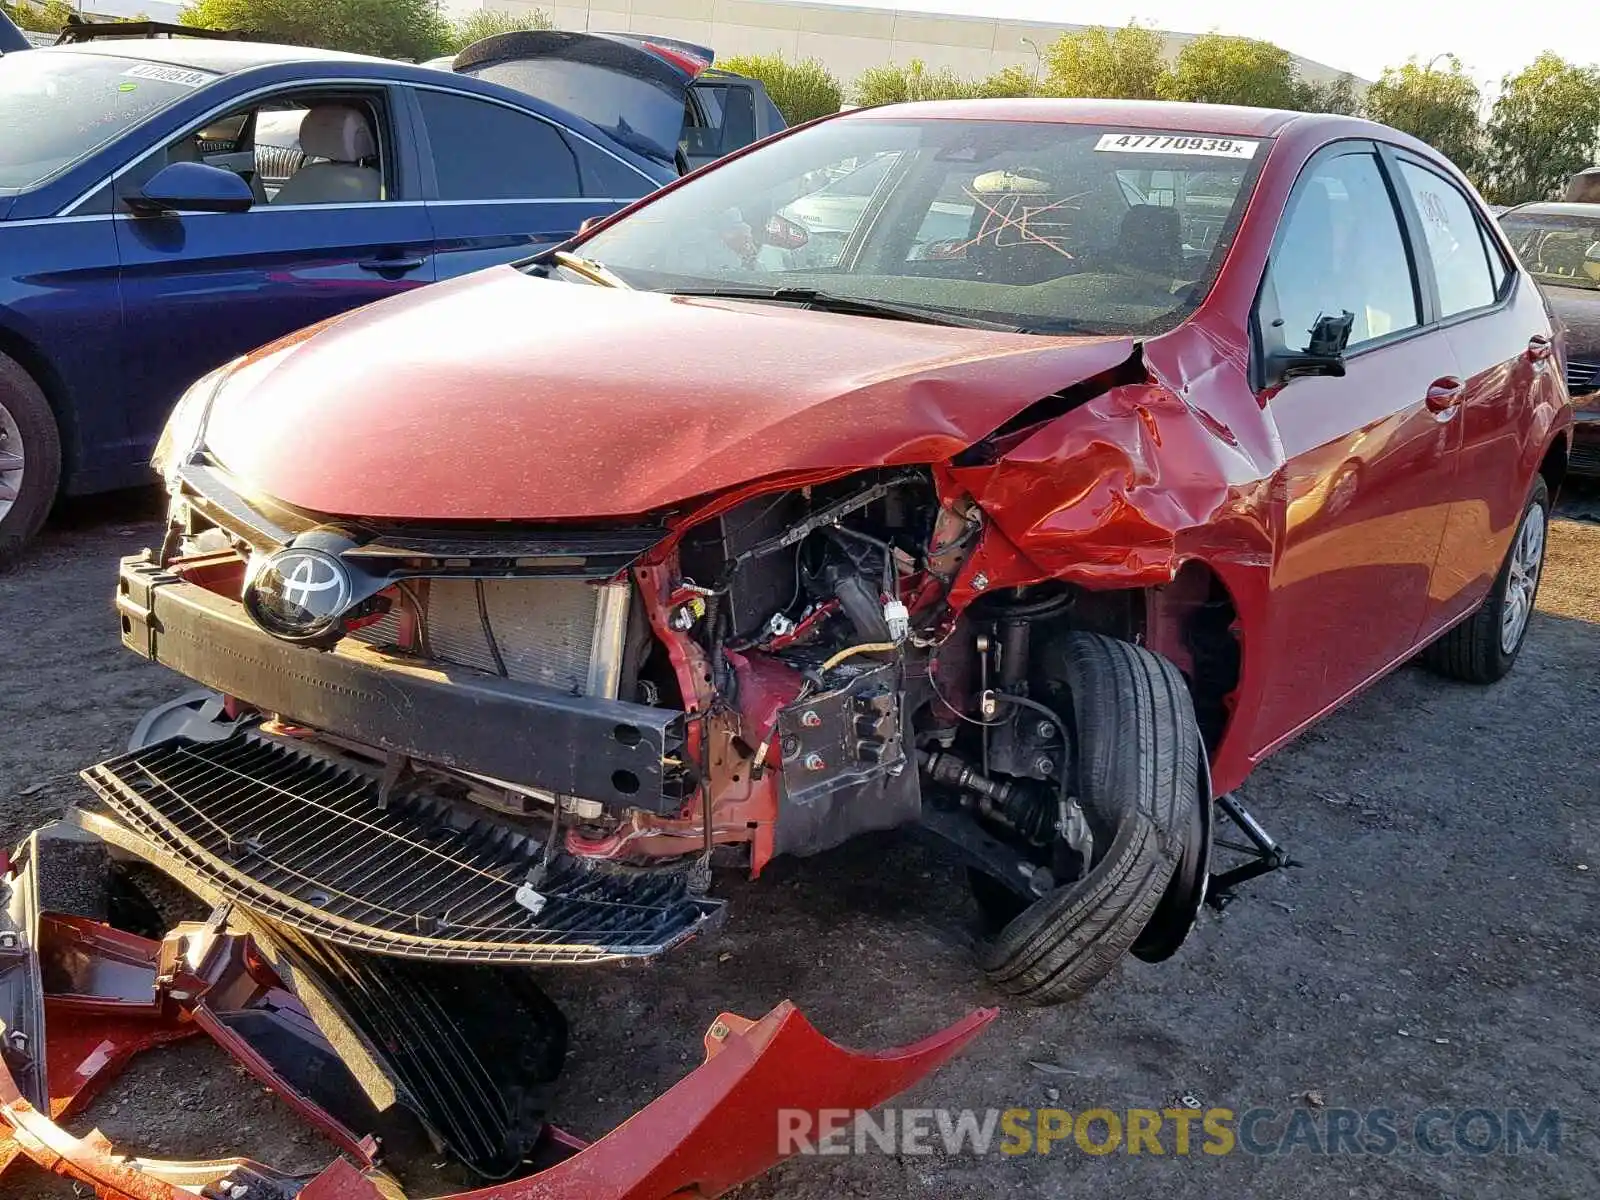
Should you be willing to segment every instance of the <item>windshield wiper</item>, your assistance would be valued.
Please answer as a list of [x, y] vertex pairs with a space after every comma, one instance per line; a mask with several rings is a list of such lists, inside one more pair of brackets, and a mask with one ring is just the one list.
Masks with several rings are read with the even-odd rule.
[[560, 266], [568, 269], [604, 286], [628, 290], [632, 290], [630, 285], [599, 262], [563, 251], [555, 251], [549, 255], [550, 260]]
[[690, 297], [738, 299], [802, 305], [819, 311], [903, 320], [931, 324], [1003, 332], [1022, 332], [1019, 326], [960, 315], [936, 308], [833, 294], [815, 289], [799, 287], [762, 288], [731, 286], [697, 288], [661, 289], [661, 294]]
[[1081, 321], [1065, 318], [1054, 318], [1026, 325], [1022, 331], [1030, 334], [1043, 335], [1074, 335], [1079, 334], [1104, 335], [1106, 331]]

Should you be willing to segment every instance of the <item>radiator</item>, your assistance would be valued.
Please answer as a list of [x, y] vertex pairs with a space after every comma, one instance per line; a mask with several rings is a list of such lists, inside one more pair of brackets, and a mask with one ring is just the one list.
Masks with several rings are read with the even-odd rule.
[[[496, 648], [507, 678], [571, 693], [614, 699], [618, 695], [631, 591], [626, 583], [598, 585], [582, 580], [533, 578], [480, 581], [453, 577], [413, 581], [409, 586], [422, 610], [423, 635], [418, 645], [405, 648], [434, 659], [499, 675]], [[400, 621], [392, 614], [353, 635], [379, 648], [400, 644]]]

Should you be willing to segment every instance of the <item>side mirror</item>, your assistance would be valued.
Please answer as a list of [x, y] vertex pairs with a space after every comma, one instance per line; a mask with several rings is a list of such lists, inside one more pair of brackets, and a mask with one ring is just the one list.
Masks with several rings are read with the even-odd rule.
[[1305, 350], [1290, 350], [1273, 353], [1266, 359], [1268, 383], [1281, 383], [1297, 377], [1312, 376], [1344, 377], [1345, 373], [1344, 355], [1354, 324], [1354, 314], [1344, 310], [1339, 316], [1319, 315], [1313, 327]]
[[582, 221], [577, 232], [579, 236], [583, 236], [589, 233], [600, 223], [603, 218], [592, 216]]
[[146, 217], [161, 216], [184, 212], [231, 213], [247, 211], [255, 204], [255, 197], [250, 185], [234, 172], [208, 164], [193, 162], [176, 162], [163, 167], [147, 182], [139, 193], [126, 197], [125, 202], [135, 215]]

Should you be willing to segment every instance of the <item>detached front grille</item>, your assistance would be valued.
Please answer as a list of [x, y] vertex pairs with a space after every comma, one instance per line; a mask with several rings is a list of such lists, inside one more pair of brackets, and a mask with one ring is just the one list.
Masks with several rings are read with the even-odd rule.
[[[422, 627], [411, 650], [437, 660], [498, 674], [517, 681], [538, 684], [571, 694], [615, 698], [620, 677], [629, 599], [627, 584], [595, 585], [580, 579], [532, 578], [481, 581], [459, 578], [436, 578], [408, 583], [422, 611]], [[380, 621], [355, 632], [356, 638], [380, 648], [401, 645], [401, 621], [393, 612]]]
[[1569, 359], [1566, 368], [1566, 380], [1570, 394], [1575, 397], [1600, 389], [1600, 360]]
[[544, 851], [534, 836], [432, 795], [413, 793], [382, 801], [375, 776], [305, 749], [246, 730], [214, 744], [172, 739], [90, 768], [82, 776], [119, 819], [161, 851], [165, 868], [176, 875], [195, 877], [222, 894], [291, 928], [352, 948], [411, 958], [504, 963], [577, 963], [658, 955], [695, 933], [722, 908], [720, 903], [690, 896], [682, 873], [625, 872], [559, 856], [537, 889], [545, 904], [537, 914], [517, 896]]
[[293, 966], [294, 989], [304, 1002], [315, 992], [318, 1025], [336, 1027], [341, 1042], [358, 1038], [377, 1055], [384, 1075], [397, 1084], [402, 1106], [413, 1112], [433, 1136], [481, 1175], [494, 1180], [510, 1175], [538, 1144], [548, 1102], [567, 1049], [567, 1026], [559, 1009], [538, 989], [529, 972], [509, 967], [411, 961], [351, 951], [269, 924], [268, 938]]

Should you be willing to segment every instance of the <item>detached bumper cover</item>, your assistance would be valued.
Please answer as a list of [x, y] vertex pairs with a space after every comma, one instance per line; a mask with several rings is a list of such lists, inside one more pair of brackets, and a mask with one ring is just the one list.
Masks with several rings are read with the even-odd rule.
[[[926, 1040], [888, 1052], [868, 1055], [845, 1050], [820, 1034], [786, 1001], [756, 1023], [725, 1013], [708, 1030], [706, 1063], [620, 1127], [549, 1168], [525, 1178], [457, 1195], [456, 1200], [667, 1200], [682, 1195], [717, 1197], [781, 1162], [779, 1111], [870, 1110], [930, 1073], [968, 1045], [995, 1014], [982, 1010]], [[139, 1200], [194, 1200], [196, 1185], [255, 1185], [247, 1195], [282, 1200], [393, 1200], [359, 1169], [341, 1158], [312, 1179], [296, 1178], [237, 1157], [186, 1163], [141, 1159], [120, 1154], [98, 1134], [76, 1139], [21, 1096], [8, 1070], [0, 1064], [0, 1116], [12, 1144], [0, 1143], [0, 1164], [19, 1151], [41, 1167], [93, 1187], [103, 1196]], [[99, 1038], [94, 1054], [113, 1047], [123, 1060], [152, 1043], [147, 1033], [126, 1025]], [[568, 1138], [557, 1145], [571, 1151], [575, 1144]], [[85, 1058], [77, 1066], [91, 1071], [94, 1065]]]
[[327, 652], [292, 645], [270, 635], [250, 621], [242, 606], [164, 570], [142, 555], [122, 559], [117, 604], [125, 646], [206, 686], [259, 708], [362, 743], [427, 761], [615, 806], [676, 813], [682, 800], [664, 794], [662, 759], [681, 749], [683, 714], [671, 710], [585, 696], [571, 696], [545, 687], [495, 678], [467, 669], [411, 662], [384, 655], [349, 639]]
[[[183, 927], [162, 943], [145, 941], [79, 920], [44, 919], [20, 934], [10, 949], [36, 962], [41, 948], [29, 938], [69, 943], [75, 962], [118, 962], [123, 971], [86, 970], [41, 986], [51, 1029], [36, 1031], [31, 1043], [39, 1090], [26, 1095], [14, 1055], [0, 1059], [0, 1171], [20, 1156], [115, 1199], [176, 1200], [243, 1194], [254, 1200], [393, 1200], [392, 1180], [381, 1189], [363, 1169], [342, 1159], [312, 1177], [294, 1177], [242, 1158], [174, 1163], [120, 1155], [98, 1132], [76, 1139], [55, 1121], [80, 1109], [134, 1052], [203, 1030], [343, 1145], [359, 1163], [370, 1163], [377, 1148], [290, 1086], [281, 1068], [251, 1049], [263, 1043], [239, 1036], [238, 1014], [259, 1010], [237, 1004], [241, 981], [255, 980], [275, 1013], [295, 1012], [290, 993], [273, 990], [251, 934], [225, 931], [221, 913], [205, 926]], [[457, 1200], [665, 1200], [684, 1195], [717, 1197], [780, 1161], [780, 1110], [871, 1109], [927, 1075], [971, 1042], [996, 1013], [983, 1009], [922, 1042], [880, 1054], [847, 1051], [823, 1037], [786, 1001], [755, 1023], [725, 1012], [705, 1035], [705, 1063], [615, 1131], [589, 1146], [545, 1125], [528, 1160], [548, 1165], [518, 1179], [464, 1194]], [[120, 979], [116, 991], [100, 991], [94, 980]], [[309, 1031], [298, 1044], [317, 1044]]]

